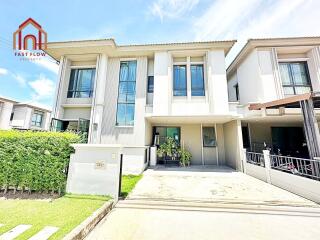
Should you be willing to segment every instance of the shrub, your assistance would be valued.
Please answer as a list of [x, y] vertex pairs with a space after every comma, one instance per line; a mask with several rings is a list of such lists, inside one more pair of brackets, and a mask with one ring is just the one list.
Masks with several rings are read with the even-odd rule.
[[41, 132], [23, 131], [0, 131], [0, 187], [4, 188], [6, 193], [7, 188], [21, 189], [30, 191], [45, 192], [60, 192], [65, 190], [69, 157], [73, 150], [70, 144], [80, 142], [82, 138], [78, 135], [73, 133]]

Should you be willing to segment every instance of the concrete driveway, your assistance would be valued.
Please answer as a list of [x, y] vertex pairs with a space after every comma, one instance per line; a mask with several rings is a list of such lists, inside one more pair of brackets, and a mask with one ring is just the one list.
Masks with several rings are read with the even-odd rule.
[[214, 169], [192, 168], [187, 171], [177, 168], [164, 169], [158, 168], [154, 170], [147, 170], [127, 200], [120, 201], [107, 217], [103, 219], [87, 238], [91, 240], [101, 239], [120, 240], [124, 239], [143, 240], [182, 239], [186, 240], [213, 239], [231, 239], [235, 240], [262, 239], [317, 239], [320, 234], [320, 209], [318, 205], [310, 201], [241, 173], [233, 171], [227, 168]]
[[266, 183], [248, 175], [238, 172], [226, 167], [214, 168], [193, 167], [185, 169], [183, 168], [165, 168], [161, 167], [153, 170], [149, 169], [145, 172], [143, 177], [138, 183], [135, 188], [129, 196], [129, 199], [155, 199], [171, 201], [195, 202], [208, 202], [235, 203], [273, 205], [295, 205], [304, 206], [315, 205], [314, 203], [296, 195]]

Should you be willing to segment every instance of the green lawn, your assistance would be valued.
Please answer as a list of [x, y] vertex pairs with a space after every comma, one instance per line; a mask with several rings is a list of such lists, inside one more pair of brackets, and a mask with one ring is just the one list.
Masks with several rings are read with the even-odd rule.
[[138, 181], [142, 178], [142, 175], [124, 175], [122, 178], [121, 196], [124, 197], [126, 197], [132, 190], [135, 186]]
[[97, 209], [103, 205], [109, 198], [100, 196], [78, 195], [66, 195], [57, 199], [56, 199], [51, 202], [40, 200], [0, 200], [0, 223], [5, 225], [0, 228], [0, 235], [5, 232], [20, 224], [29, 224], [33, 226], [15, 239], [28, 239], [46, 226], [52, 226], [60, 228], [50, 239], [60, 239], [89, 216]]
[[[15, 239], [28, 239], [46, 226], [52, 226], [60, 228], [49, 240], [60, 239], [78, 225], [106, 202], [110, 198], [102, 196], [78, 195], [73, 195], [67, 194], [60, 198], [51, 201], [51, 202], [44, 200], [20, 200], [16, 199], [0, 200], [0, 224], [6, 224], [0, 228], [0, 235], [10, 230], [20, 224], [29, 224], [33, 226]], [[142, 176], [127, 175], [122, 177], [122, 187], [121, 196], [126, 197], [130, 191], [134, 188], [135, 184], [140, 180]]]

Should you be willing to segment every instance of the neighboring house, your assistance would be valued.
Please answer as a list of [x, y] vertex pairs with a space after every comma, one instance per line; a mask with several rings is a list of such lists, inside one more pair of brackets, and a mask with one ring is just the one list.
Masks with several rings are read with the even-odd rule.
[[14, 128], [15, 129], [20, 129], [24, 130], [28, 129], [39, 130], [49, 130], [50, 119], [51, 115], [51, 110], [46, 109], [46, 108], [29, 103], [20, 103], [11, 99], [5, 98], [0, 97], [0, 128], [5, 130]]
[[[229, 101], [238, 101], [240, 105], [238, 107], [238, 112], [243, 115], [242, 124], [242, 130], [244, 146], [254, 152], [261, 152], [262, 149], [270, 148], [273, 153], [282, 155], [308, 158], [310, 147], [306, 133], [306, 129], [310, 128], [310, 124], [304, 125], [305, 122], [300, 107], [301, 102], [310, 99], [310, 92], [320, 92], [320, 37], [301, 37], [299, 38], [250, 39], [227, 69]], [[318, 126], [314, 126], [313, 133], [319, 135]], [[315, 101], [315, 108], [319, 107], [317, 101]], [[316, 108], [317, 117], [320, 117], [318, 110]]]
[[51, 111], [43, 107], [38, 106], [34, 104], [28, 103], [18, 103], [13, 106], [12, 116], [11, 117], [11, 122], [10, 124], [12, 128], [19, 129], [45, 130], [49, 130]]
[[59, 130], [75, 129], [89, 132], [88, 142], [98, 144], [120, 144], [125, 146], [124, 159], [131, 159], [131, 164], [138, 159], [146, 164], [148, 154], [146, 150], [149, 146], [161, 143], [169, 136], [175, 138], [186, 149], [192, 153], [191, 164], [206, 165], [229, 165], [240, 170], [240, 153], [242, 146], [240, 116], [237, 112], [236, 103], [228, 103], [225, 57], [233, 45], [235, 41], [218, 41], [179, 43], [134, 45], [117, 45], [113, 39], [100, 40], [57, 42], [48, 43], [46, 52], [60, 63], [56, 98], [53, 114], [52, 128]]
[[11, 128], [10, 123], [13, 110], [13, 107], [17, 102], [13, 100], [6, 98], [0, 97], [0, 129], [6, 130]]

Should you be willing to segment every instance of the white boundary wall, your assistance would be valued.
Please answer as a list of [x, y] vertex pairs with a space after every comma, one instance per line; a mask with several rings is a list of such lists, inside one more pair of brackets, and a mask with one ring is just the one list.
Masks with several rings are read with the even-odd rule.
[[76, 144], [72, 145], [75, 149], [75, 153], [71, 155], [67, 183], [67, 193], [83, 194], [108, 195], [116, 199], [118, 198], [119, 189], [120, 163], [122, 147], [119, 145], [86, 144], [85, 144]]
[[271, 169], [270, 166], [270, 162], [269, 151], [264, 150], [265, 167], [260, 166], [248, 163], [247, 164], [246, 157], [246, 152], [244, 148], [242, 156], [244, 168], [244, 172], [249, 175], [276, 186], [308, 199], [315, 202], [320, 203], [320, 181], [318, 181], [299, 176], [277, 170]]
[[125, 146], [113, 144], [112, 145], [102, 144], [76, 144], [72, 145], [75, 149], [75, 153], [70, 156], [70, 160], [67, 184], [67, 192], [79, 194], [88, 194], [109, 195], [117, 199], [119, 188], [120, 162], [121, 154], [122, 156], [122, 175], [132, 174], [137, 175], [141, 174], [146, 168], [148, 164], [149, 154], [149, 147], [145, 146]]

